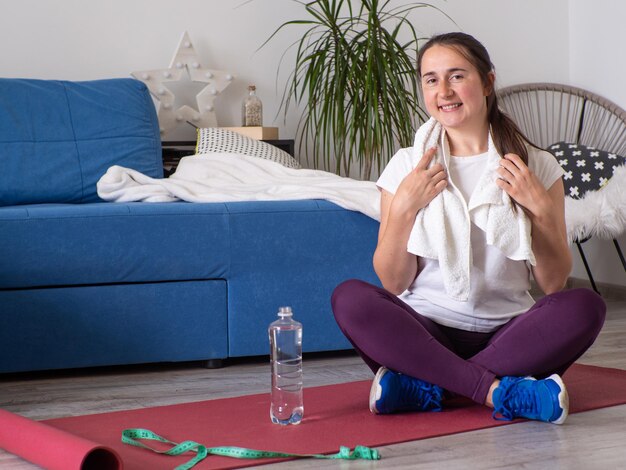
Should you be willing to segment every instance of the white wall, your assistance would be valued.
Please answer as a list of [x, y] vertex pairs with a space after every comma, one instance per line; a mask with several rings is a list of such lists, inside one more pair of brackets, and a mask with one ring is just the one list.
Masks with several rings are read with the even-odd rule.
[[[235, 73], [237, 80], [215, 101], [219, 125], [235, 126], [240, 124], [240, 103], [248, 84], [254, 83], [264, 104], [264, 125], [279, 126], [281, 138], [293, 138], [299, 114], [295, 108], [289, 112], [286, 122], [276, 117], [283, 83], [293, 56], [285, 56], [282, 80], [276, 85], [278, 65], [286, 48], [298, 38], [299, 28], [292, 28], [282, 33], [263, 49], [256, 50], [282, 22], [302, 17], [302, 8], [297, 2], [288, 0], [255, 0], [247, 3], [243, 0], [106, 0], [0, 0], [0, 76], [81, 80], [128, 76], [133, 71], [168, 67], [183, 31], [188, 31], [204, 66]], [[626, 89], [620, 84], [626, 64], [620, 59], [622, 44], [620, 20], [626, 16], [626, 4], [618, 0], [469, 0], [432, 1], [455, 20], [457, 25], [431, 11], [421, 10], [411, 18], [423, 35], [459, 29], [474, 35], [486, 45], [496, 66], [500, 86], [533, 81], [549, 81], [569, 83], [588, 88], [626, 107]], [[592, 267], [599, 281], [626, 285], [623, 269], [615, 263], [613, 247], [603, 242], [590, 241], [586, 246], [592, 258]], [[165, 138], [176, 139], [194, 139], [195, 133], [191, 127], [181, 127]], [[584, 278], [585, 274], [577, 261], [573, 275]]]
[[569, 44], [570, 66], [570, 84], [585, 88], [613, 101], [626, 110], [626, 88], [624, 84], [624, 74], [626, 70], [626, 63], [624, 49], [626, 42], [624, 38], [624, 20], [626, 16], [626, 3], [621, 0], [569, 0]]
[[[215, 102], [219, 125], [235, 126], [240, 124], [240, 103], [248, 84], [254, 83], [264, 104], [264, 124], [278, 126], [282, 138], [293, 138], [298, 114], [294, 109], [287, 123], [275, 118], [284, 81], [294, 54], [286, 55], [283, 79], [276, 88], [277, 67], [286, 48], [299, 37], [300, 27], [291, 28], [280, 34], [264, 49], [256, 50], [281, 23], [304, 16], [302, 5], [292, 0], [179, 0], [175, 2], [162, 0], [0, 0], [0, 76], [83, 80], [114, 77], [127, 77], [131, 72], [168, 66], [183, 32], [187, 30], [204, 66], [233, 72], [238, 78]], [[490, 49], [503, 85], [541, 79], [566, 80], [569, 68], [566, 32], [554, 35], [553, 26], [567, 7], [567, 0], [545, 2], [541, 0], [434, 0], [458, 25], [431, 11], [420, 10], [411, 18], [425, 37], [437, 32], [460, 29], [475, 35]], [[188, 127], [179, 129], [177, 136], [194, 138], [193, 128]], [[530, 22], [534, 34], [527, 34]], [[399, 0], [395, 4], [407, 3]]]
[[[188, 31], [203, 66], [235, 73], [236, 79], [216, 101], [218, 124], [225, 126], [240, 126], [240, 104], [248, 84], [255, 84], [266, 107], [265, 124], [271, 126], [276, 110], [275, 77], [280, 55], [288, 43], [283, 39], [258, 52], [256, 50], [283, 19], [295, 16], [300, 8], [291, 2], [284, 2], [280, 15], [276, 15], [275, 3], [261, 0], [235, 8], [244, 1], [202, 0], [109, 0], [105, 1], [81, 0], [0, 0], [1, 11], [0, 20], [0, 76], [83, 80], [117, 77], [129, 77], [131, 72], [168, 67], [184, 30]], [[185, 124], [176, 134], [165, 137], [195, 139], [195, 131]], [[286, 126], [281, 125], [281, 136], [286, 138], [292, 136], [295, 118]]]

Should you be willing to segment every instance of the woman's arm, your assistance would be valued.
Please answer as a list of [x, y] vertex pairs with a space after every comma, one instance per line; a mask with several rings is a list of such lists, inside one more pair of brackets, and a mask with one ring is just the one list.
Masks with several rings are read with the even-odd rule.
[[560, 178], [547, 192], [550, 202], [544, 211], [535, 216], [531, 214], [532, 226], [532, 246], [536, 259], [536, 265], [532, 269], [533, 275], [538, 285], [544, 293], [549, 294], [561, 290], [565, 285], [572, 268], [572, 261], [571, 254], [567, 240], [564, 212], [564, 192], [563, 183]]
[[378, 238], [378, 242], [373, 259], [374, 268], [384, 288], [390, 292], [397, 295], [403, 292], [413, 281], [417, 273], [417, 256], [406, 251], [409, 235], [415, 220], [415, 214], [412, 218], [410, 213], [389, 215], [390, 209], [394, 195], [382, 189], [381, 198], [381, 221]]
[[436, 152], [436, 148], [428, 150], [415, 168], [402, 180], [394, 195], [382, 189], [381, 200], [381, 221], [377, 246], [373, 260], [374, 268], [384, 288], [397, 295], [401, 293], [409, 287], [417, 275], [417, 256], [408, 252], [407, 247], [408, 239], [416, 218], [417, 212], [427, 205], [435, 196], [445, 188], [447, 176], [441, 164], [436, 164], [429, 168], [429, 164]]
[[528, 168], [517, 155], [507, 153], [502, 160], [499, 172], [502, 179], [497, 180], [497, 184], [503, 189], [519, 204], [524, 208], [532, 223], [532, 247], [536, 260], [536, 264], [532, 269], [533, 275], [538, 285], [544, 293], [548, 294], [559, 291], [564, 287], [572, 267], [571, 253], [567, 241], [564, 208], [564, 192], [562, 180], [558, 179], [547, 191], [536, 176]]

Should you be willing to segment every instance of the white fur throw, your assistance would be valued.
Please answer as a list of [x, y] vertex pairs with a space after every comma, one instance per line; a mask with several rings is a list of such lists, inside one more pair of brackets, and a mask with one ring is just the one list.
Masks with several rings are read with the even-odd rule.
[[592, 236], [608, 239], [616, 238], [622, 234], [626, 227], [626, 165], [622, 165], [616, 168], [612, 177], [601, 190], [587, 192], [582, 199], [574, 199], [569, 196], [565, 198], [565, 211], [568, 241], [582, 240]]

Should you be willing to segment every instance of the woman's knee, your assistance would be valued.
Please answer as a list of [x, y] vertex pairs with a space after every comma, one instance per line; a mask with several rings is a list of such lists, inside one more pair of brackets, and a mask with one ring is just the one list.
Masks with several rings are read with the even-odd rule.
[[575, 320], [577, 324], [584, 327], [588, 331], [593, 331], [597, 335], [600, 331], [604, 323], [606, 314], [606, 305], [601, 296], [591, 289], [583, 288], [578, 288], [562, 292], [568, 295], [568, 303], [571, 309], [570, 313], [576, 316]]
[[369, 293], [374, 291], [376, 288], [375, 286], [359, 279], [350, 279], [339, 284], [334, 290], [331, 297], [331, 304], [334, 315], [338, 322], [347, 316], [351, 316], [355, 312], [362, 310], [362, 302], [369, 297]]

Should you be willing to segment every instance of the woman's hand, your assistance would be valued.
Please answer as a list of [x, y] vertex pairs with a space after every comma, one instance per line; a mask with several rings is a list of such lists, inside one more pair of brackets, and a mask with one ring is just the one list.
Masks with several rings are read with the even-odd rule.
[[547, 191], [536, 175], [523, 162], [520, 157], [514, 154], [506, 154], [501, 161], [501, 166], [498, 171], [499, 178], [495, 183], [501, 188], [527, 212], [532, 225], [532, 247], [536, 260], [536, 265], [532, 268], [533, 276], [535, 280], [544, 293], [549, 294], [560, 290], [564, 287], [572, 267], [571, 255], [567, 241], [564, 211], [564, 193], [562, 180], [558, 179]]
[[383, 286], [389, 291], [397, 295], [401, 293], [410, 286], [417, 274], [417, 257], [407, 251], [407, 242], [418, 212], [447, 186], [447, 176], [442, 165], [438, 164], [428, 167], [436, 152], [436, 147], [426, 151], [417, 166], [402, 180], [394, 195], [383, 190], [381, 196], [381, 220], [378, 243], [374, 256], [374, 268]]
[[414, 169], [402, 180], [395, 193], [390, 208], [391, 212], [409, 213], [415, 216], [417, 212], [429, 204], [431, 200], [445, 188], [447, 184], [447, 175], [442, 165], [438, 163], [429, 168], [428, 167], [437, 151], [436, 146], [426, 151]]
[[528, 167], [517, 154], [507, 154], [501, 159], [500, 166], [497, 172], [500, 178], [496, 180], [496, 184], [502, 189], [514, 200], [528, 212], [530, 216], [540, 217], [550, 211], [550, 197], [547, 191], [534, 173], [532, 173]]

